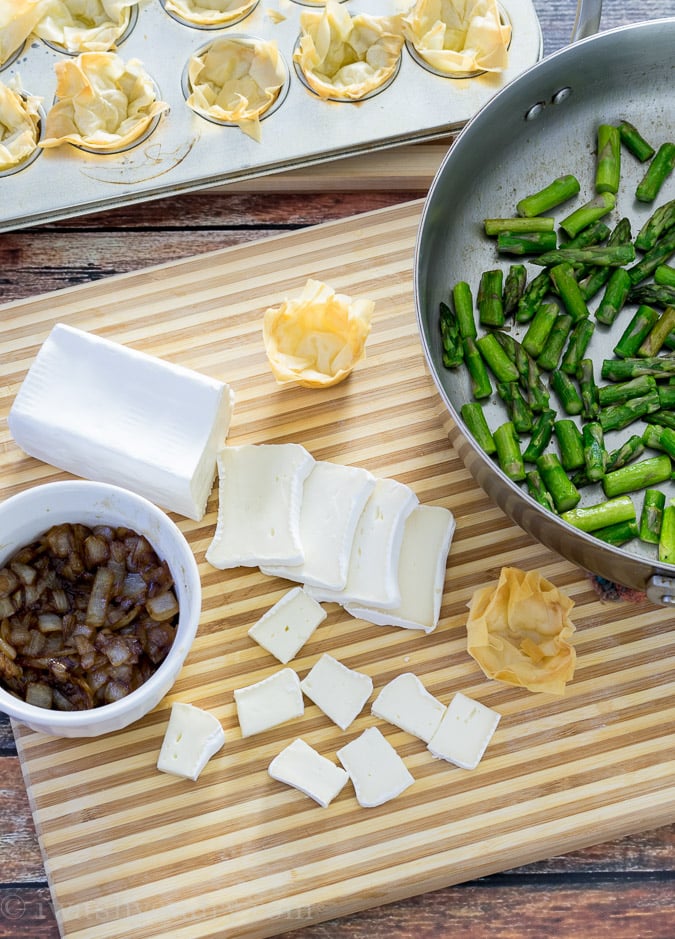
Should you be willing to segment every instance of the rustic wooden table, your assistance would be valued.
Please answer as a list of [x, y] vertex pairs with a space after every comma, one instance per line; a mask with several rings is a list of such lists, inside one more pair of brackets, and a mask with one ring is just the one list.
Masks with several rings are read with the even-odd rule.
[[[408, 147], [387, 157], [377, 155], [232, 189], [167, 199], [87, 217], [0, 235], [0, 301], [9, 301], [140, 268], [421, 197], [446, 146], [424, 145], [425, 149]], [[621, 939], [671, 939], [675, 934], [675, 826], [669, 826], [368, 911], [354, 916], [305, 927], [300, 916], [288, 926], [294, 939], [318, 939], [322, 937], [446, 937], [461, 929], [465, 937], [538, 937], [555, 934], [561, 939], [591, 935]], [[59, 935], [9, 721], [0, 714], [0, 937], [51, 939]], [[536, 0], [547, 54], [567, 44], [574, 15], [575, 0]], [[625, 1], [604, 4], [602, 30], [643, 19], [675, 14], [675, 3], [647, 0], [632, 5]], [[383, 184], [379, 161], [388, 159], [387, 184]]]

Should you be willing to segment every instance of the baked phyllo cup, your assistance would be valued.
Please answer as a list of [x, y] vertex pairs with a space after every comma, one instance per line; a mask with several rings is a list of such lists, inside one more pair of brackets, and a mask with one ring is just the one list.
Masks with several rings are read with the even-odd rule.
[[258, 143], [261, 139], [261, 119], [281, 103], [287, 80], [287, 70], [275, 41], [264, 41], [250, 37], [222, 37], [209, 44], [190, 58], [187, 66], [186, 95], [187, 103], [195, 112], [213, 122], [237, 126]]
[[115, 53], [100, 53], [92, 52], [58, 62], [55, 67], [57, 77], [56, 100], [46, 116], [44, 136], [40, 143], [42, 148], [53, 148], [68, 143], [95, 153], [118, 152], [138, 143], [155, 125], [161, 114], [168, 109], [168, 104], [159, 100], [154, 83], [139, 60], [125, 61]]
[[161, 0], [165, 10], [176, 19], [188, 25], [206, 29], [230, 25], [241, 20], [251, 12], [257, 4], [259, 0]]
[[23, 168], [39, 154], [38, 144], [41, 126], [41, 99], [0, 82], [0, 174], [5, 175]]
[[21, 52], [28, 37], [33, 31], [40, 18], [42, 11], [41, 0], [0, 0], [0, 69], [12, 63]]
[[299, 75], [306, 85], [320, 97], [329, 100], [360, 101], [381, 90], [394, 79], [398, 70], [404, 41], [402, 16], [373, 16], [358, 14], [352, 17], [346, 8], [333, 0], [329, 0], [322, 11], [303, 11], [300, 17], [301, 34], [294, 53], [294, 60]]
[[47, 0], [44, 10], [34, 30], [35, 34], [48, 45], [58, 50], [73, 54], [110, 51], [126, 38], [136, 22], [139, 0]]
[[504, 21], [496, 0], [419, 0], [404, 19], [404, 31], [409, 50], [418, 62], [439, 75], [460, 78], [470, 77], [486, 72], [501, 72], [508, 66], [508, 48], [511, 37], [511, 26]]

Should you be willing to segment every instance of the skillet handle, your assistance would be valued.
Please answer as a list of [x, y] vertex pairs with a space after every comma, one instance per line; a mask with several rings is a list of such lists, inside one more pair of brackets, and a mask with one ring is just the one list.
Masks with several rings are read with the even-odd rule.
[[571, 38], [571, 42], [586, 38], [597, 33], [599, 30], [602, 10], [602, 0], [578, 0], [575, 21]]
[[654, 575], [648, 581], [646, 587], [646, 594], [649, 601], [658, 605], [671, 606], [675, 606], [675, 581], [674, 579], [658, 575]]

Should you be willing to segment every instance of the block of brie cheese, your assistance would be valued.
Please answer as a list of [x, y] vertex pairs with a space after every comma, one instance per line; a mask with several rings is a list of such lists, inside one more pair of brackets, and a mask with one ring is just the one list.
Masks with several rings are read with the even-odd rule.
[[425, 744], [429, 742], [444, 715], [446, 708], [440, 701], [428, 692], [418, 677], [411, 672], [400, 674], [383, 687], [372, 704], [372, 714], [423, 740]]
[[324, 808], [337, 796], [349, 779], [347, 772], [320, 754], [299, 737], [291, 743], [272, 760], [268, 768], [269, 775], [276, 780], [298, 789], [313, 799]]
[[242, 736], [247, 737], [264, 731], [304, 714], [304, 704], [299, 678], [296, 672], [289, 668], [285, 668], [258, 682], [234, 691], [234, 695]]
[[248, 629], [248, 635], [285, 665], [294, 658], [319, 625], [328, 616], [322, 606], [307, 595], [301, 587], [296, 587], [290, 590], [253, 625]]
[[300, 536], [304, 553], [303, 563], [295, 566], [263, 567], [263, 572], [325, 589], [340, 590], [346, 585], [349, 563], [356, 527], [367, 500], [376, 485], [375, 477], [365, 469], [317, 460], [304, 485], [300, 517]]
[[220, 750], [226, 740], [222, 726], [215, 716], [190, 704], [179, 702], [173, 702], [169, 721], [162, 743], [157, 763], [158, 770], [195, 781], [211, 757]]
[[438, 623], [444, 587], [447, 560], [455, 528], [455, 519], [448, 509], [439, 506], [419, 505], [406, 518], [398, 566], [399, 605], [390, 609], [380, 609], [348, 601], [345, 606], [349, 613], [356, 617], [378, 625], [389, 625], [422, 630], [428, 633], [434, 630]]
[[142, 495], [165, 509], [199, 520], [203, 517], [216, 473], [216, 454], [225, 441], [229, 429], [234, 397], [231, 388], [225, 383], [64, 324], [56, 324], [42, 346], [20, 388], [7, 420], [15, 441], [27, 454], [79, 476], [121, 486]]
[[401, 599], [398, 581], [398, 565], [406, 518], [418, 503], [417, 495], [408, 487], [394, 479], [378, 479], [358, 521], [352, 546], [346, 584], [341, 591], [327, 590], [308, 584], [306, 588], [309, 595], [320, 601], [332, 601], [342, 604], [353, 603], [360, 606], [390, 609], [398, 606]]
[[300, 538], [299, 521], [304, 482], [314, 465], [314, 459], [300, 444], [226, 446], [221, 450], [217, 459], [219, 478], [219, 502], [216, 530], [205, 559], [218, 569], [246, 566], [292, 565], [302, 563], [304, 555]]
[[446, 712], [428, 744], [428, 749], [434, 756], [447, 760], [464, 769], [475, 769], [480, 761], [497, 727], [501, 714], [457, 691], [448, 707]]
[[358, 803], [364, 807], [373, 807], [381, 805], [399, 795], [414, 782], [414, 778], [397, 752], [376, 727], [370, 727], [358, 737], [337, 751], [338, 758], [351, 778]]
[[362, 710], [373, 689], [372, 679], [367, 674], [351, 669], [327, 653], [324, 653], [301, 682], [301, 689], [329, 718], [343, 730], [346, 730]]

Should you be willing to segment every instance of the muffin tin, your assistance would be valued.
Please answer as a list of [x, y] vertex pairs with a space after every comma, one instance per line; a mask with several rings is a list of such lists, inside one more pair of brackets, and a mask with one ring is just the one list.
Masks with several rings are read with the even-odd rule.
[[[456, 130], [469, 120], [498, 90], [542, 57], [542, 35], [531, 0], [500, 0], [501, 14], [513, 27], [508, 68], [502, 73], [453, 78], [432, 73], [406, 45], [395, 77], [377, 93], [359, 102], [322, 100], [304, 84], [293, 65], [293, 52], [300, 34], [300, 13], [309, 6], [293, 0], [261, 0], [244, 18], [225, 27], [200, 28], [181, 21], [166, 11], [161, 0], [145, 0], [135, 13], [116, 50], [123, 59], [139, 58], [157, 85], [158, 96], [170, 106], [147, 135], [123, 151], [109, 154], [91, 153], [71, 145], [43, 151], [16, 170], [0, 174], [0, 232], [107, 208], [194, 190], [420, 140], [437, 138]], [[234, 125], [218, 124], [194, 112], [186, 103], [185, 69], [190, 56], [220, 34], [276, 41], [287, 69], [287, 82], [277, 104], [262, 117], [262, 141], [256, 142]], [[41, 97], [45, 112], [52, 103], [56, 84], [54, 64], [67, 53], [34, 38], [0, 70], [0, 81], [7, 83], [17, 75], [25, 92]], [[395, 0], [348, 0], [350, 11], [382, 16], [405, 11], [412, 5]]]

